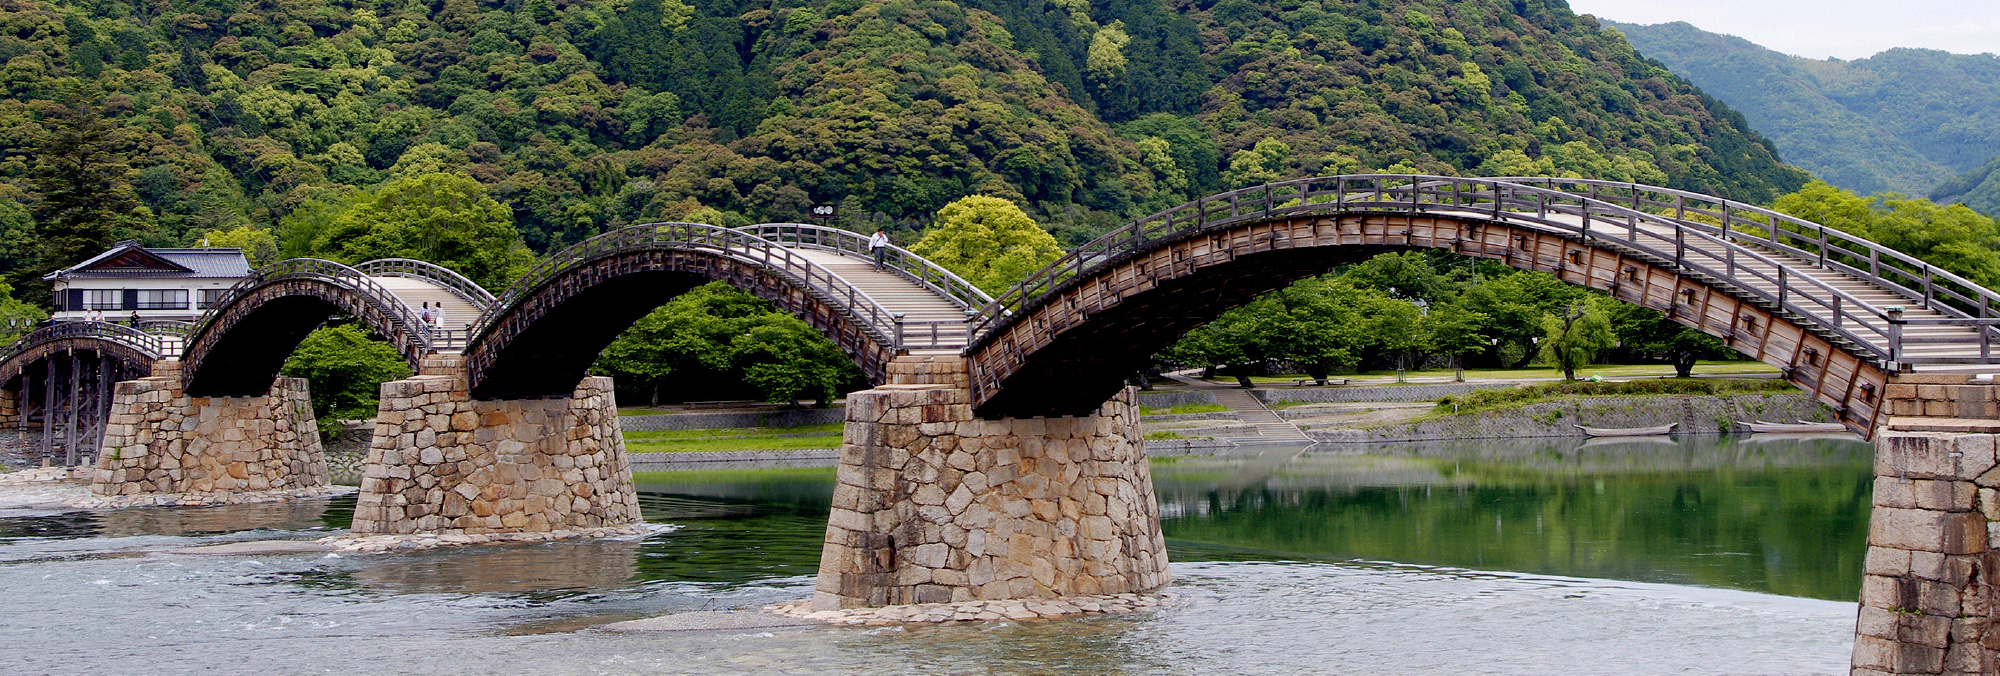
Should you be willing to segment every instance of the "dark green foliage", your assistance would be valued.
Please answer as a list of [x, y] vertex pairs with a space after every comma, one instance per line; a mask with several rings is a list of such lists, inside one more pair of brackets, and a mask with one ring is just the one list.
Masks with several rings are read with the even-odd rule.
[[33, 211], [36, 228], [33, 264], [17, 274], [18, 284], [31, 301], [47, 302], [49, 285], [41, 276], [101, 253], [117, 236], [140, 224], [129, 213], [135, 202], [121, 151], [128, 135], [101, 114], [96, 92], [73, 88], [58, 102], [43, 102], [37, 107], [41, 115], [39, 128], [32, 133], [30, 182], [40, 199]]
[[1613, 24], [1645, 55], [1659, 60], [1742, 113], [1754, 126], [1772, 137], [1784, 157], [1834, 185], [1866, 194], [1885, 191], [1924, 195], [1955, 174], [1970, 171], [1991, 159], [2000, 142], [2000, 60], [1990, 55], [1962, 55], [1933, 50], [1894, 49], [1857, 61], [1817, 61], [1778, 53], [1736, 37], [1705, 32], [1683, 22], [1648, 26]]
[[2000, 217], [2000, 156], [1995, 156], [1992, 160], [1973, 170], [1938, 185], [1929, 195], [1930, 199], [1942, 203], [1961, 203], [1987, 214]]
[[[1217, 190], [1239, 153], [1272, 142], [1234, 175], [1244, 180], [1387, 168], [1463, 174], [1504, 168], [1650, 180], [1761, 202], [1800, 183], [1733, 114], [1560, 5], [1484, 0], [1444, 4], [1408, 0], [1180, 3], [1157, 0], [795, 0], [595, 0], [389, 4], [201, 2], [156, 5], [23, 0], [0, 10], [0, 197], [90, 230], [77, 237], [20, 237], [25, 214], [0, 208], [0, 274], [30, 265], [20, 243], [66, 241], [63, 257], [101, 245], [99, 231], [129, 211], [146, 245], [182, 245], [245, 226], [273, 231], [286, 254], [310, 253], [352, 200], [389, 180], [437, 173], [468, 176], [505, 209], [530, 250], [547, 251], [620, 226], [714, 210], [725, 223], [802, 219], [812, 203], [840, 203], [843, 226], [921, 229], [941, 205], [976, 192], [1009, 199], [1070, 244], [1138, 215]], [[66, 201], [64, 189], [33, 177], [49, 147], [40, 132], [68, 115], [49, 106], [78, 91], [118, 139], [91, 143], [101, 198]], [[67, 204], [96, 210], [93, 218], [58, 217]]]
[[323, 434], [340, 430], [339, 419], [368, 419], [376, 415], [381, 383], [409, 377], [411, 369], [393, 347], [355, 324], [342, 324], [319, 329], [308, 335], [280, 370], [283, 375], [308, 379], [315, 417]]
[[718, 282], [695, 288], [643, 318], [606, 348], [593, 371], [613, 376], [626, 393], [628, 402], [657, 404], [662, 401], [717, 400], [751, 396], [770, 401], [788, 402], [811, 398], [823, 406], [843, 392], [865, 383], [858, 370], [833, 344], [796, 317], [773, 307], [770, 303]]
[[1514, 388], [1482, 390], [1467, 394], [1440, 398], [1433, 410], [1437, 414], [1461, 414], [1493, 409], [1514, 407], [1561, 397], [1580, 396], [1721, 395], [1795, 392], [1797, 388], [1780, 379], [1720, 379], [1716, 378], [1686, 379], [1675, 378], [1604, 382], [1573, 381], [1528, 385]]

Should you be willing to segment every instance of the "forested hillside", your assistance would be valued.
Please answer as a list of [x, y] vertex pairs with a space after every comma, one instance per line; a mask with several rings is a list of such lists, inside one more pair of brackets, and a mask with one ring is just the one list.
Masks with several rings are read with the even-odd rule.
[[1929, 195], [1932, 200], [1947, 203], [1961, 203], [1991, 215], [2000, 216], [2000, 155], [1996, 155], [1993, 159], [1981, 166], [1936, 186]]
[[2000, 59], [1990, 55], [1961, 55], [1932, 50], [1894, 49], [1866, 59], [1818, 61], [1785, 55], [1735, 37], [1706, 32], [1683, 22], [1648, 26], [1613, 24], [1645, 55], [1657, 59], [1744, 114], [1756, 128], [1770, 135], [1786, 158], [1834, 185], [1866, 194], [1890, 190], [1923, 197], [1957, 174], [1974, 170], [2000, 154]]
[[947, 201], [976, 192], [1013, 199], [1069, 243], [1133, 216], [1220, 188], [1321, 172], [1383, 170], [1453, 173], [1563, 173], [1657, 182], [1762, 202], [1803, 183], [1738, 116], [1557, 1], [1537, 0], [1430, 1], [918, 0], [441, 0], [429, 2], [294, 0], [0, 0], [0, 232], [0, 269], [23, 281], [98, 240], [131, 235], [151, 244], [185, 244], [243, 228], [275, 231], [287, 254], [318, 253], [331, 224], [383, 181], [442, 173], [471, 177], [477, 187], [427, 179], [469, 205], [493, 198], [535, 252], [625, 224], [703, 214], [729, 223], [801, 219], [809, 203], [840, 203], [845, 225], [919, 228]]

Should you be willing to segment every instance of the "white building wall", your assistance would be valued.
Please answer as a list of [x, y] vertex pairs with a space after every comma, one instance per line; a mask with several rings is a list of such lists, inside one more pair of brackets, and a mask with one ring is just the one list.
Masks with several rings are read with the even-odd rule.
[[[117, 278], [109, 277], [77, 277], [57, 281], [54, 285], [55, 293], [66, 298], [70, 289], [89, 290], [156, 290], [179, 289], [187, 291], [187, 301], [184, 307], [177, 309], [144, 309], [135, 311], [143, 319], [166, 319], [192, 322], [207, 310], [199, 307], [202, 289], [223, 290], [235, 285], [239, 278], [190, 278], [156, 277]], [[57, 321], [75, 321], [85, 319], [89, 311], [78, 309], [68, 309], [54, 314], [52, 318]], [[135, 310], [125, 309], [101, 309], [106, 321], [125, 321], [131, 318]]]

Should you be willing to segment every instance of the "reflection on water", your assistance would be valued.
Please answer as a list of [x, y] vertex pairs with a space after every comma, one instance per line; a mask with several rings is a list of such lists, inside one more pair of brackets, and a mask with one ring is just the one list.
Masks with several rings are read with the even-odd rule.
[[834, 628], [632, 636], [578, 630], [607, 622], [690, 610], [749, 608], [810, 593], [833, 481], [832, 469], [640, 474], [643, 513], [680, 529], [634, 541], [561, 542], [378, 555], [189, 556], [170, 553], [181, 546], [260, 538], [312, 538], [347, 525], [353, 498], [238, 507], [137, 509], [94, 513], [0, 515], [0, 585], [11, 597], [0, 622], [0, 660], [14, 673], [535, 673], [539, 674], [754, 673], [1309, 673], [1841, 673], [1845, 668], [1854, 604], [1746, 593], [1737, 589], [1852, 600], [1868, 506], [1869, 447], [1852, 441], [1603, 443], [1553, 440], [1499, 443], [1248, 449], [1232, 456], [1161, 461], [1153, 468], [1175, 566], [1177, 607], [1152, 614], [1029, 623], [880, 629]]
[[1857, 598], [1871, 497], [1871, 446], [1857, 440], [1742, 440], [1692, 437], [1679, 443], [1536, 440], [1405, 444], [1361, 454], [1338, 446], [1288, 450], [1295, 456], [1275, 468], [1266, 459], [1286, 450], [1267, 449], [1258, 455], [1182, 459], [1153, 469], [1166, 533], [1180, 560], [1359, 559], [1723, 587], [1838, 600]]

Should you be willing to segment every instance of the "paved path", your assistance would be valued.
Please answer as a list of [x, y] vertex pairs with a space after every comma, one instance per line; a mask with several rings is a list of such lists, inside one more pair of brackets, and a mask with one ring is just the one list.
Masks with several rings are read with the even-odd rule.
[[1221, 386], [1185, 376], [1167, 374], [1168, 378], [1212, 393], [1217, 403], [1231, 409], [1241, 422], [1254, 426], [1261, 436], [1268, 440], [1275, 441], [1312, 443], [1313, 439], [1292, 423], [1277, 415], [1246, 389]]
[[[462, 332], [481, 314], [482, 308], [446, 288], [427, 281], [409, 277], [382, 275], [369, 278], [391, 292], [414, 312], [418, 312], [424, 303], [443, 307], [443, 320], [439, 325], [443, 330]], [[463, 349], [457, 344], [440, 345], [439, 352], [455, 354]]]
[[[793, 252], [837, 275], [890, 312], [904, 315], [904, 344], [913, 346], [910, 352], [914, 354], [934, 353], [955, 354], [966, 342], [966, 326], [964, 312], [943, 296], [905, 277], [886, 270], [877, 271], [870, 260], [831, 251], [798, 247]], [[948, 345], [952, 348], [940, 350], [925, 349], [933, 345]]]

